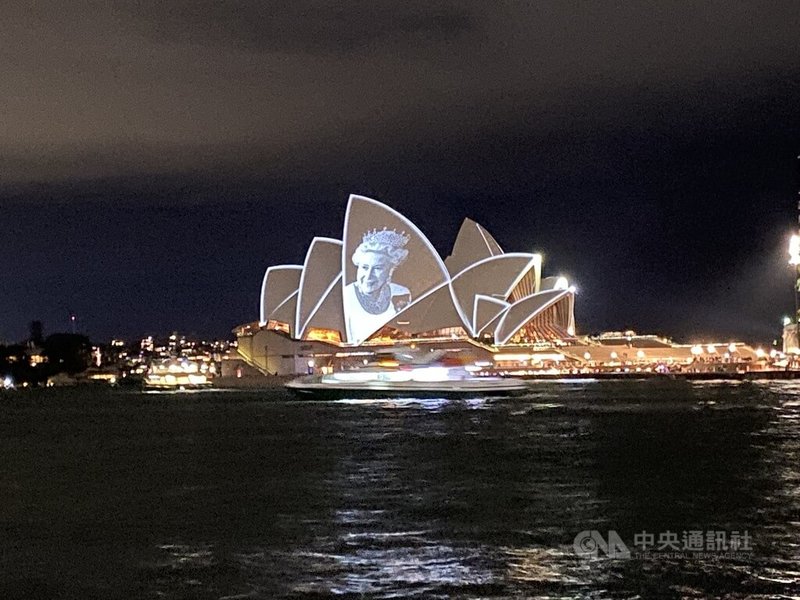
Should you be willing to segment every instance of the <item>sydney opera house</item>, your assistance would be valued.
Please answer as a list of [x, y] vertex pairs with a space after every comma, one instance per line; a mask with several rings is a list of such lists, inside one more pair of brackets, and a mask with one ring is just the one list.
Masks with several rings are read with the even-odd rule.
[[535, 253], [505, 252], [486, 228], [465, 218], [449, 256], [443, 260], [424, 234], [412, 222], [388, 206], [366, 197], [351, 196], [346, 211], [342, 239], [314, 237], [302, 263], [267, 267], [260, 291], [260, 321], [236, 328], [240, 356], [263, 372], [284, 373], [304, 371], [308, 366], [323, 367], [337, 359], [363, 355], [377, 348], [399, 344], [461, 349], [477, 357], [513, 347], [562, 344], [575, 338], [574, 290], [564, 278], [542, 276], [542, 256]]

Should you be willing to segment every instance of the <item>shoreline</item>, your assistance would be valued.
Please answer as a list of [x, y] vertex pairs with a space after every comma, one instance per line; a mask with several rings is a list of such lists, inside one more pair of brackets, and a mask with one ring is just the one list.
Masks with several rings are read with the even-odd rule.
[[738, 381], [769, 380], [789, 380], [800, 379], [800, 370], [770, 370], [772, 371], [718, 372], [709, 371], [699, 372], [657, 373], [647, 372], [629, 372], [625, 373], [611, 372], [596, 372], [558, 374], [512, 375], [508, 376], [530, 381], [535, 380], [593, 379], [610, 380], [641, 380], [645, 379], [666, 380], [685, 380], [692, 381], [715, 380]]
[[[662, 381], [675, 380], [698, 381], [745, 381], [768, 380], [789, 380], [800, 379], [800, 370], [774, 370], [770, 371], [718, 372], [653, 373], [639, 372], [619, 373], [615, 372], [546, 374], [507, 375], [507, 377], [525, 380], [527, 382], [543, 381], [586, 380], [607, 380], [634, 381], [649, 380]], [[299, 376], [272, 376], [237, 378], [233, 377], [215, 378], [210, 389], [272, 389], [283, 388], [285, 384]]]

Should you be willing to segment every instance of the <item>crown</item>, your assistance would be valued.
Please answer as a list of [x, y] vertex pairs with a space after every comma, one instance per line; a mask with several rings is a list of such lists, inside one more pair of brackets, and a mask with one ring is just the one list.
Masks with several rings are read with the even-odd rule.
[[384, 227], [381, 231], [376, 229], [368, 231], [363, 235], [362, 243], [378, 244], [398, 248], [405, 246], [411, 237], [405, 235], [405, 232], [399, 233], [394, 230], [388, 230]]

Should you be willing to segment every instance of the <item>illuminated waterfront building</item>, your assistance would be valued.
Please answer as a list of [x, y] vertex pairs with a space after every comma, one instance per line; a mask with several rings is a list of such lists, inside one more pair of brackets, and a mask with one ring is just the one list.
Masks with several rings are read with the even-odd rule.
[[527, 345], [556, 345], [568, 343], [575, 338], [574, 303], [575, 291], [563, 277], [542, 277], [542, 255], [534, 253], [506, 253], [484, 227], [466, 218], [457, 235], [451, 254], [444, 261], [423, 233], [403, 215], [378, 201], [359, 196], [351, 196], [346, 211], [342, 240], [319, 237], [313, 238], [302, 264], [269, 266], [263, 278], [260, 299], [260, 321], [236, 328], [240, 354], [250, 363], [270, 372], [291, 372], [306, 368], [306, 355], [357, 355], [359, 349], [400, 344], [452, 346], [454, 342], [471, 345], [474, 354], [491, 353], [500, 348]]
[[709, 372], [763, 369], [765, 355], [739, 342], [676, 344], [665, 338], [625, 331], [593, 337], [577, 336], [574, 317], [575, 290], [564, 277], [543, 276], [542, 256], [536, 253], [506, 253], [486, 229], [468, 218], [463, 221], [450, 255], [443, 261], [426, 237], [412, 222], [391, 208], [367, 197], [351, 196], [347, 207], [342, 239], [314, 237], [301, 264], [268, 266], [262, 282], [259, 321], [235, 328], [238, 348], [223, 361], [223, 370], [240, 378], [245, 367], [269, 374], [288, 374], [358, 366], [384, 352], [406, 348], [446, 350], [479, 367], [508, 373], [661, 372]]

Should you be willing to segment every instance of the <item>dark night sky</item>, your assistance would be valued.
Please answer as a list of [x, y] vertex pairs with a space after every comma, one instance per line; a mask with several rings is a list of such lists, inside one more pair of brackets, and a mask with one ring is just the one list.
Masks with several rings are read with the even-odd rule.
[[508, 251], [543, 251], [545, 275], [565, 274], [577, 285], [576, 318], [580, 333], [630, 327], [690, 341], [698, 335], [769, 342], [779, 334], [780, 319], [795, 307], [785, 247], [796, 219], [796, 158], [800, 151], [800, 12], [796, 2], [595, 3], [391, 2], [138, 1], [137, 2], [3, 2], [3, 40], [0, 46], [0, 205], [2, 220], [0, 340], [21, 340], [33, 318], [43, 321], [46, 333], [67, 330], [70, 310], [78, 315], [79, 328], [96, 340], [173, 331], [223, 337], [237, 324], [256, 320], [262, 272], [271, 264], [301, 261], [313, 235], [339, 237], [350, 192], [377, 198], [411, 218], [446, 257], [464, 216], [482, 223]]

